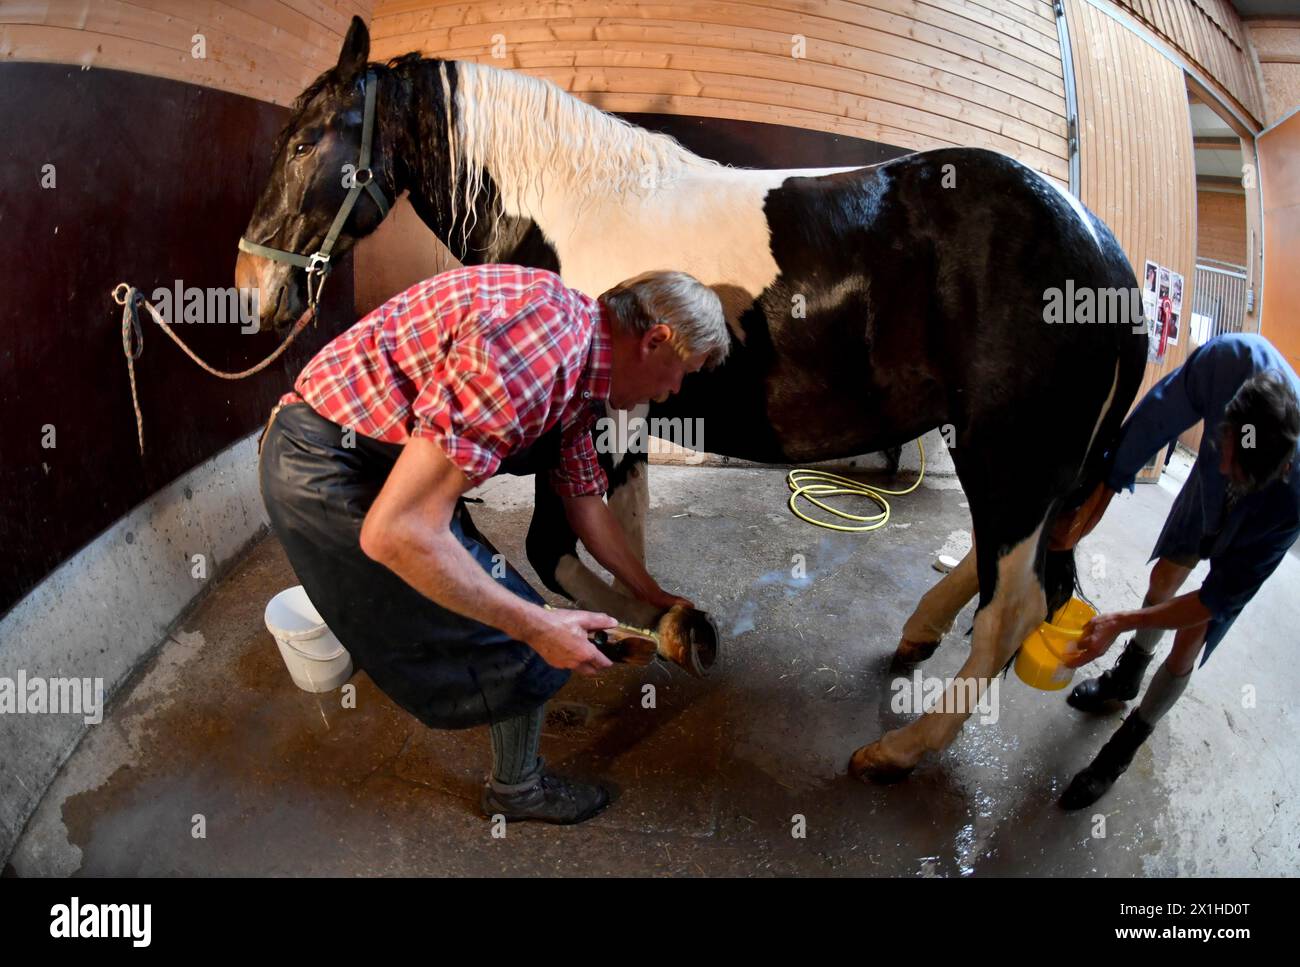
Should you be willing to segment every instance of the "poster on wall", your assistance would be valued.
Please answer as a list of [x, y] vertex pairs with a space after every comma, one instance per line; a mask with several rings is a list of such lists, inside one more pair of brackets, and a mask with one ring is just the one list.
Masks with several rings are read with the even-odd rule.
[[1179, 339], [1180, 321], [1182, 317], [1183, 305], [1184, 277], [1179, 273], [1171, 272], [1171, 290], [1170, 297], [1172, 305], [1172, 311], [1167, 342], [1170, 345], [1177, 345]]
[[1143, 301], [1143, 312], [1148, 334], [1148, 363], [1158, 363], [1162, 357], [1162, 350], [1158, 314], [1158, 301], [1155, 293], [1144, 291], [1142, 295]]
[[1157, 352], [1158, 341], [1155, 329], [1157, 304], [1156, 295], [1159, 268], [1156, 262], [1146, 260], [1145, 265], [1141, 290], [1142, 310], [1148, 336], [1148, 363], [1158, 362]]
[[[1174, 277], [1183, 278], [1160, 263], [1148, 262], [1143, 274], [1143, 313], [1152, 322], [1148, 329], [1152, 339], [1147, 351], [1147, 363], [1160, 363], [1171, 343], [1177, 344], [1178, 319], [1174, 309]], [[1182, 283], [1179, 283], [1179, 298], [1182, 298]]]
[[1162, 312], [1162, 289], [1167, 292], [1169, 284], [1169, 271], [1155, 262], [1147, 260], [1144, 267], [1143, 283], [1141, 292], [1144, 318], [1146, 319], [1149, 340], [1148, 349], [1148, 363], [1158, 363], [1163, 359], [1165, 348], [1164, 336], [1166, 329]]

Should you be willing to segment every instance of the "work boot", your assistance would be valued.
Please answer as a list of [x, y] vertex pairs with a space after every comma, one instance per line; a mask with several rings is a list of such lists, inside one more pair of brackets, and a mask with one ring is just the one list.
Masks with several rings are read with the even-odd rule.
[[1147, 667], [1154, 654], [1141, 650], [1131, 638], [1116, 664], [1099, 677], [1086, 680], [1072, 690], [1067, 700], [1070, 705], [1082, 711], [1093, 713], [1113, 711], [1137, 696]]
[[490, 818], [500, 814], [508, 821], [535, 820], [564, 825], [581, 823], [595, 816], [609, 805], [610, 798], [605, 788], [597, 784], [588, 784], [541, 771], [534, 781], [519, 791], [501, 792], [494, 789], [490, 778], [485, 784], [481, 797], [481, 809]]
[[1063, 810], [1076, 810], [1090, 806], [1105, 794], [1131, 763], [1138, 749], [1153, 731], [1153, 727], [1140, 718], [1139, 710], [1134, 709], [1127, 717], [1121, 726], [1104, 746], [1089, 766], [1075, 775], [1072, 781], [1060, 798], [1059, 805]]

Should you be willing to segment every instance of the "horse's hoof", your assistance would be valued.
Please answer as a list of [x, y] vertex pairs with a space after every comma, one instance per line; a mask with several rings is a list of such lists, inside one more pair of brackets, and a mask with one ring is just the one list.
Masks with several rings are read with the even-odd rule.
[[849, 768], [850, 775], [858, 779], [883, 784], [891, 784], [901, 781], [909, 776], [913, 770], [914, 766], [900, 766], [891, 761], [882, 748], [879, 741], [860, 748], [853, 754]]
[[893, 664], [897, 667], [907, 667], [926, 661], [932, 656], [939, 646], [940, 641], [926, 642], [911, 641], [901, 637], [893, 657]]
[[694, 676], [701, 678], [706, 677], [718, 661], [720, 646], [720, 633], [714, 620], [705, 612], [677, 604], [661, 616], [656, 627], [660, 657], [678, 664]]

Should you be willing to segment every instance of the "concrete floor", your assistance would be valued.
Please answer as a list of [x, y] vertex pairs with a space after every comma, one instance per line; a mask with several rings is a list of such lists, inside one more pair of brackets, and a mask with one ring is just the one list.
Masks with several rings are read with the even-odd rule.
[[[998, 721], [969, 724], [954, 746], [896, 787], [871, 787], [845, 777], [852, 749], [908, 718], [891, 712], [888, 663], [903, 621], [936, 574], [930, 562], [962, 540], [970, 520], [955, 480], [937, 478], [895, 504], [891, 525], [866, 537], [819, 531], [790, 517], [779, 471], [654, 467], [649, 565], [658, 577], [716, 615], [725, 635], [724, 664], [703, 683], [674, 668], [614, 669], [597, 681], [575, 680], [553, 701], [542, 750], [557, 770], [607, 778], [618, 799], [602, 817], [574, 829], [515, 823], [498, 840], [475, 806], [489, 747], [485, 729], [434, 733], [404, 713], [358, 673], [356, 709], [341, 708], [339, 693], [314, 696], [294, 688], [260, 616], [267, 599], [296, 581], [276, 540], [266, 538], [164, 645], [72, 756], [33, 817], [12, 859], [11, 873], [100, 875], [795, 874], [1279, 875], [1299, 873], [1300, 767], [1293, 696], [1300, 688], [1294, 608], [1300, 586], [1300, 559], [1294, 549], [1110, 795], [1084, 814], [1062, 814], [1053, 800], [1119, 723], [1082, 717], [1057, 693], [1032, 691], [1012, 675], [1001, 685]], [[1102, 608], [1134, 607], [1145, 589], [1145, 562], [1177, 485], [1168, 478], [1115, 501], [1099, 532], [1080, 546], [1085, 589]], [[488, 483], [474, 518], [531, 580], [522, 551], [532, 481], [501, 478]], [[953, 676], [967, 653], [971, 605], [924, 674]], [[795, 553], [807, 559], [807, 581], [790, 577]], [[641, 708], [644, 683], [656, 686], [657, 708]]]

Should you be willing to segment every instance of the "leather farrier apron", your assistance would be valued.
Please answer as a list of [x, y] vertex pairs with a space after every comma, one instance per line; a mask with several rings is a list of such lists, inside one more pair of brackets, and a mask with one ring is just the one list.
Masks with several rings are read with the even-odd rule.
[[[318, 414], [306, 403], [290, 403], [275, 411], [264, 434], [259, 465], [261, 491], [273, 528], [307, 594], [333, 633], [382, 691], [426, 724], [437, 728], [461, 728], [517, 717], [547, 701], [568, 680], [569, 672], [548, 666], [534, 650], [499, 630], [441, 607], [360, 550], [360, 533], [364, 518], [403, 448], [356, 434], [354, 447], [342, 446], [343, 428]], [[525, 474], [559, 464], [559, 423], [527, 449], [504, 460], [497, 473]], [[497, 551], [475, 527], [462, 499], [458, 502], [449, 528], [479, 566], [491, 574]], [[497, 579], [512, 592], [536, 604], [544, 602], [515, 569], [505, 563], [506, 575]]]

